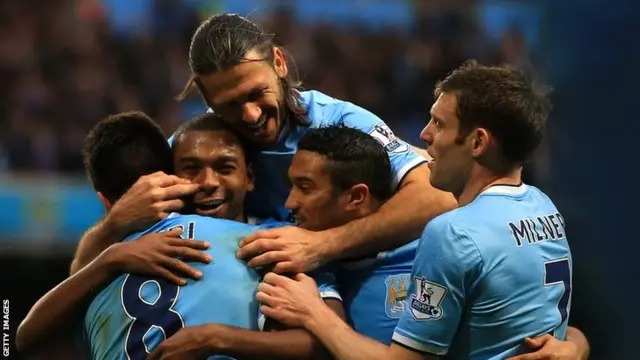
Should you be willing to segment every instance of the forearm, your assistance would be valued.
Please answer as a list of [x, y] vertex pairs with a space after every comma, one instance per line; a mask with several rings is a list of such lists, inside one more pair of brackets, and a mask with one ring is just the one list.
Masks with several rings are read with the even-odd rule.
[[381, 360], [387, 358], [388, 347], [384, 344], [380, 343], [361, 335], [354, 331], [332, 311], [328, 308], [320, 307], [318, 311], [308, 318], [304, 326], [317, 337], [333, 356], [335, 359], [346, 360]]
[[70, 275], [74, 274], [91, 262], [106, 249], [111, 245], [123, 239], [127, 235], [119, 231], [109, 222], [107, 218], [103, 218], [95, 225], [84, 233], [80, 240], [73, 260], [70, 269]]
[[293, 329], [280, 331], [260, 332], [232, 327], [214, 325], [213, 330], [216, 334], [211, 336], [210, 346], [212, 355], [224, 355], [243, 360], [278, 359], [330, 359], [326, 351], [315, 337], [303, 329]]
[[424, 164], [411, 172], [419, 171], [422, 179], [405, 184], [376, 212], [363, 218], [355, 220], [340, 227], [328, 230], [332, 241], [326, 243], [325, 256], [327, 261], [339, 258], [362, 256], [377, 252], [394, 249], [409, 242], [419, 238], [427, 222], [439, 215], [456, 207], [456, 202], [452, 195], [432, 188], [428, 183], [429, 172]]
[[579, 351], [580, 356], [578, 360], [587, 360], [589, 356], [590, 350], [588, 341], [585, 336], [581, 331], [576, 328], [572, 327], [568, 327], [566, 335], [566, 341], [569, 341], [575, 344]]
[[110, 281], [113, 276], [108, 268], [108, 261], [105, 256], [101, 256], [84, 268], [61, 283], [38, 300], [18, 328], [16, 336], [16, 345], [19, 351], [34, 350], [49, 343], [52, 336], [71, 332], [72, 327], [76, 325], [85, 312], [87, 304], [92, 300], [96, 290]]

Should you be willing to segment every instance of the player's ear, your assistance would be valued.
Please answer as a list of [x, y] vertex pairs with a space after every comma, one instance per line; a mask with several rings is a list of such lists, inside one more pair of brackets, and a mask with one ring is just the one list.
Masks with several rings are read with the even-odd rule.
[[367, 185], [363, 184], [357, 184], [352, 186], [349, 192], [349, 196], [346, 210], [355, 210], [363, 206], [369, 201], [370, 193]]
[[491, 138], [490, 133], [486, 129], [482, 128], [477, 128], [472, 132], [471, 137], [471, 153], [474, 158], [477, 158], [481, 156], [486, 153], [490, 144]]
[[254, 172], [252, 168], [252, 164], [251, 163], [247, 163], [247, 191], [249, 192], [254, 190], [255, 186], [255, 177]]
[[285, 58], [285, 54], [284, 53], [281, 49], [277, 47], [273, 47], [274, 57], [274, 69], [279, 78], [283, 78], [288, 74], [288, 70]]
[[104, 207], [107, 212], [111, 210], [112, 205], [108, 199], [100, 192], [97, 192], [97, 194], [98, 198]]

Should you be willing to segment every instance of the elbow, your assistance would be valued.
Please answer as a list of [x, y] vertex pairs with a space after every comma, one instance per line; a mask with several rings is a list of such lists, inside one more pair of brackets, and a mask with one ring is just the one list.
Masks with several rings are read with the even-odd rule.
[[25, 353], [30, 346], [29, 341], [29, 337], [27, 336], [28, 332], [28, 324], [26, 324], [29, 318], [23, 320], [19, 326], [16, 332], [16, 336], [15, 343], [18, 353]]

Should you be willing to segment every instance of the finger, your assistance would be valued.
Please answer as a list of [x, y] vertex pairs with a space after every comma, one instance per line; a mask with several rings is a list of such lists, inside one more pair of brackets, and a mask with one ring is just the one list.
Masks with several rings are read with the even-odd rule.
[[182, 234], [184, 231], [183, 225], [182, 227], [180, 224], [180, 226], [173, 228], [168, 231], [161, 232], [161, 233], [164, 237], [179, 238]]
[[[169, 200], [162, 200], [153, 204], [155, 210], [159, 212], [171, 212], [180, 210], [184, 208], [185, 204], [185, 202], [181, 199], [171, 199]], [[160, 195], [163, 196], [165, 195]]]
[[308, 282], [309, 280], [313, 280], [312, 278], [303, 273], [297, 273], [294, 277], [295, 280], [299, 282]]
[[291, 273], [296, 273], [303, 269], [301, 269], [296, 266], [294, 262], [290, 261], [282, 261], [277, 263], [274, 267], [273, 272], [278, 274]]
[[260, 292], [256, 293], [256, 300], [260, 303], [264, 305], [267, 305], [267, 307], [270, 307], [275, 305], [275, 298], [268, 294], [263, 292]]
[[212, 259], [211, 256], [199, 250], [184, 246], [171, 246], [166, 250], [166, 254], [170, 256], [175, 258], [179, 258], [184, 261], [195, 261], [207, 264], [211, 262]]
[[543, 346], [546, 342], [550, 340], [551, 336], [547, 334], [544, 334], [546, 335], [535, 337], [537, 338], [526, 338], [525, 341], [526, 344], [533, 349], [537, 349]]
[[194, 240], [190, 239], [170, 238], [167, 243], [171, 246], [181, 247], [185, 247], [198, 250], [206, 250], [211, 246], [210, 242], [206, 241]]
[[163, 193], [161, 197], [162, 200], [174, 199], [191, 194], [199, 190], [200, 186], [199, 184], [186, 184], [180, 183], [182, 184], [177, 184], [166, 187], [162, 189]]
[[266, 316], [266, 317], [278, 320], [278, 315], [277, 311], [273, 308], [267, 305], [261, 305], [259, 311], [260, 309], [260, 312]]
[[262, 238], [270, 238], [274, 239], [278, 237], [279, 237], [278, 232], [275, 231], [278, 229], [274, 229], [270, 230], [261, 230], [254, 233], [248, 236], [241, 240], [239, 246], [242, 247], [246, 246], [246, 245], [255, 241]]
[[154, 275], [159, 277], [173, 284], [181, 286], [186, 285], [187, 281], [168, 270], [160, 266], [155, 266], [153, 270], [155, 273]]
[[260, 292], [264, 293], [268, 295], [273, 295], [275, 292], [276, 288], [273, 286], [267, 283], [265, 283], [263, 282], [258, 285], [257, 291]]
[[277, 273], [270, 272], [264, 276], [263, 281], [265, 283], [278, 287], [278, 286], [282, 286], [288, 283], [288, 282], [292, 282], [293, 280], [281, 275], [275, 274]]
[[178, 184], [188, 184], [192, 182], [174, 175], [170, 175], [160, 171], [147, 176], [144, 176], [139, 179], [139, 181], [143, 180], [149, 183], [153, 187], [166, 187]]
[[147, 360], [160, 360], [163, 354], [164, 350], [164, 348], [162, 344], [159, 344], [149, 355], [146, 359]]
[[167, 269], [177, 271], [193, 279], [198, 280], [202, 278], [202, 273], [198, 270], [190, 266], [184, 262], [178, 259], [168, 257], [164, 257], [161, 261], [162, 265]]
[[282, 245], [278, 241], [274, 239], [264, 238], [260, 238], [240, 248], [237, 253], [237, 257], [241, 259], [252, 257], [256, 256], [268, 251], [278, 250], [282, 250]]
[[247, 265], [254, 268], [276, 263], [283, 261], [288, 261], [290, 259], [287, 253], [282, 251], [270, 251], [263, 254], [257, 256], [248, 261]]
[[517, 356], [508, 358], [507, 360], [541, 360], [545, 359], [545, 357], [540, 355], [537, 353], [533, 353], [529, 354], [519, 355]]

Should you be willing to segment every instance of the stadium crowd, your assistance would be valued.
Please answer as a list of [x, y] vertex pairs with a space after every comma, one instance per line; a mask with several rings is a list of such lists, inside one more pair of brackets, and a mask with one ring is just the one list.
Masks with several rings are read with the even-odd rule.
[[[189, 40], [202, 15], [190, 9], [166, 6], [167, 1], [157, 1], [147, 30], [128, 36], [122, 36], [113, 29], [109, 16], [98, 1], [57, 0], [53, 1], [9, 1], [0, 3], [0, 15], [4, 20], [0, 28], [0, 76], [3, 80], [0, 124], [4, 130], [0, 137], [0, 171], [77, 173], [83, 171], [80, 150], [85, 135], [97, 120], [109, 114], [130, 110], [143, 110], [160, 123], [166, 132], [171, 132], [185, 120], [202, 111], [203, 105], [197, 95], [181, 103], [175, 100], [188, 78], [187, 53]], [[339, 28], [329, 23], [300, 23], [287, 10], [277, 11], [262, 21], [295, 56], [305, 86], [357, 104], [372, 111], [386, 121], [395, 132], [412, 143], [419, 144], [418, 133], [424, 124], [425, 112], [431, 105], [429, 93], [435, 81], [466, 59], [471, 58], [497, 63], [508, 62], [528, 67], [529, 60], [524, 41], [517, 31], [506, 32], [501, 43], [494, 43], [484, 36], [466, 1], [454, 6], [443, 1], [416, 12], [415, 29], [409, 32], [388, 27], [376, 31], [355, 23]]]

